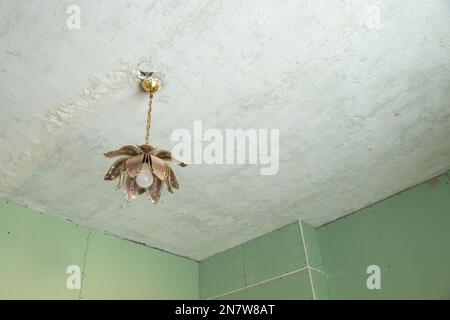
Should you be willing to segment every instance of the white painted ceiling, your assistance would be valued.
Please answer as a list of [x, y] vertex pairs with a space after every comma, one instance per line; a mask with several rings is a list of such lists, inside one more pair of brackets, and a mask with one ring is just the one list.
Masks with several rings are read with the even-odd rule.
[[[235, 1], [29, 1], [1, 0], [0, 5], [0, 196], [48, 213], [70, 219], [78, 223], [195, 259], [202, 259], [300, 218], [315, 226], [321, 226], [450, 168], [450, 1], [419, 0], [374, 1]], [[126, 203], [122, 193], [114, 191], [115, 182], [104, 182], [103, 177], [112, 162], [101, 154], [124, 144], [143, 144], [145, 126], [146, 96], [140, 91], [133, 70], [143, 61], [153, 69], [164, 73], [165, 87], [154, 99], [152, 144], [168, 149], [174, 147], [169, 135], [177, 128], [193, 129], [193, 120], [202, 120], [205, 127], [223, 130], [230, 128], [278, 128], [280, 132], [280, 170], [276, 176], [261, 176], [256, 165], [191, 165], [186, 168], [175, 167], [182, 189], [174, 194], [163, 193], [163, 202], [156, 206], [143, 197], [130, 204]], [[66, 8], [75, 3], [81, 8], [81, 30], [68, 30]]]

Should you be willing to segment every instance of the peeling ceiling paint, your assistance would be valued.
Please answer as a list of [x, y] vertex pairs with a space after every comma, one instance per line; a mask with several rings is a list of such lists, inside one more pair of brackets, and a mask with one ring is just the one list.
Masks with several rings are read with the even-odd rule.
[[[147, 1], [78, 1], [80, 10], [80, 30], [71, 30], [66, 26], [68, 1], [5, 1], [0, 2], [0, 162], [0, 197], [85, 225], [195, 259], [202, 259], [300, 218], [315, 226], [320, 226], [393, 194], [450, 168], [450, 5], [448, 1], [324, 1]], [[114, 192], [114, 183], [103, 182], [103, 176], [112, 162], [101, 154], [124, 144], [143, 144], [147, 97], [140, 92], [136, 76], [136, 67], [145, 62], [164, 74], [165, 88], [155, 96], [152, 129], [152, 144], [168, 150], [174, 146], [170, 133], [179, 128], [193, 129], [194, 120], [201, 120], [206, 127], [221, 129], [271, 128], [280, 130], [280, 171], [274, 176], [261, 176], [257, 165], [191, 165], [186, 168], [175, 168], [182, 190], [173, 194], [163, 193], [163, 202], [154, 207], [145, 197], [127, 204], [122, 194]]]

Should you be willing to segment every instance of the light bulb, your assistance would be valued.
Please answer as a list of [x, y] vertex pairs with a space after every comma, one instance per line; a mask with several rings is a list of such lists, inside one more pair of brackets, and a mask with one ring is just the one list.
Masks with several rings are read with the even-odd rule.
[[152, 174], [150, 171], [150, 169], [147, 163], [144, 163], [140, 171], [136, 177], [136, 182], [139, 187], [144, 188], [144, 189], [149, 187], [152, 183]]

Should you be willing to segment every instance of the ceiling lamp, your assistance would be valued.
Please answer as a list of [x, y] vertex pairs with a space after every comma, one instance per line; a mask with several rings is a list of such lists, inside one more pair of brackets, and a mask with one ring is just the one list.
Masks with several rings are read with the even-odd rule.
[[112, 180], [119, 179], [115, 190], [119, 190], [122, 186], [127, 200], [129, 203], [141, 194], [146, 193], [151, 201], [156, 204], [159, 200], [164, 183], [171, 194], [174, 189], [179, 189], [179, 185], [175, 174], [172, 168], [168, 165], [166, 161], [171, 161], [182, 167], [186, 167], [186, 164], [173, 158], [170, 151], [157, 149], [149, 144], [153, 94], [159, 90], [162, 84], [160, 79], [156, 78], [151, 72], [141, 72], [141, 88], [149, 94], [145, 143], [144, 145], [127, 145], [115, 150], [103, 154], [108, 158], [123, 156], [115, 161], [106, 174], [103, 180]]

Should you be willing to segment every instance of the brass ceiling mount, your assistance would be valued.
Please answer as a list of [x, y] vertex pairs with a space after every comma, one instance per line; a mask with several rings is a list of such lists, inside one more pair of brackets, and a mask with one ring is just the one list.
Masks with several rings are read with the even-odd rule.
[[150, 78], [143, 79], [141, 82], [141, 87], [144, 91], [150, 93], [154, 93], [161, 89], [162, 83], [162, 82], [160, 79], [152, 77], [148, 77]]
[[145, 92], [150, 93], [154, 93], [161, 89], [162, 85], [162, 80], [155, 76], [153, 72], [146, 72], [140, 71], [141, 79], [141, 87]]

